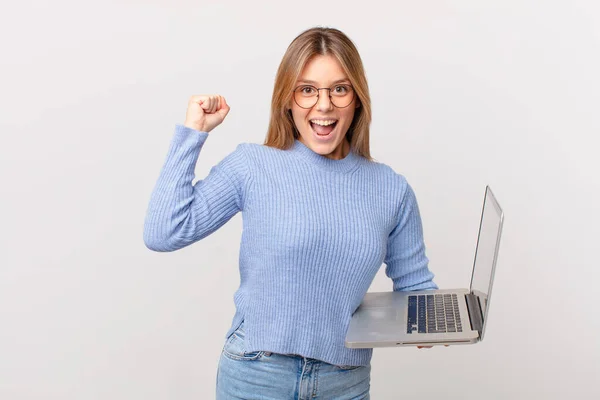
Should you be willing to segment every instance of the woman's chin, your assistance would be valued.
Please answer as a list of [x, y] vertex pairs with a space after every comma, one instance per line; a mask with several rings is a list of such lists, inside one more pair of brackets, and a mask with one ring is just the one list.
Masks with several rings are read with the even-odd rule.
[[315, 133], [312, 138], [308, 142], [308, 147], [316, 153], [323, 155], [329, 154], [335, 149], [336, 145], [335, 136], [331, 134], [327, 135], [329, 137], [325, 139], [316, 137]]
[[334, 159], [340, 159], [344, 157], [341, 151], [337, 157], [332, 156], [333, 153], [337, 153], [336, 151], [338, 147], [342, 146], [342, 143], [338, 143], [334, 140], [324, 142], [320, 141], [313, 140], [309, 141], [303, 141], [304, 144], [315, 153], [319, 154], [319, 155]]

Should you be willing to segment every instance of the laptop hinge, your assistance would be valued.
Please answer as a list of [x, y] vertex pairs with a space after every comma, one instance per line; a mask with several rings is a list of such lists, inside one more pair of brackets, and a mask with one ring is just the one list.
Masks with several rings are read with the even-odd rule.
[[471, 329], [478, 331], [481, 336], [483, 326], [483, 318], [481, 309], [477, 295], [470, 294], [466, 294], [465, 297], [470, 318], [471, 324]]

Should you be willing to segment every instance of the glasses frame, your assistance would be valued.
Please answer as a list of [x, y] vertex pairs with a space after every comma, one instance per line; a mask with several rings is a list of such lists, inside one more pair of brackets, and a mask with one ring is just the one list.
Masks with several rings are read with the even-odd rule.
[[[304, 85], [299, 85], [295, 87], [292, 93], [294, 101], [300, 108], [305, 109], [310, 109], [314, 107], [318, 103], [321, 90], [329, 90], [329, 98], [332, 105], [337, 108], [345, 108], [351, 105], [355, 98], [355, 92], [353, 86], [349, 84], [336, 84], [331, 87], [327, 88], [318, 88], [312, 85], [302, 84]], [[342, 107], [338, 107], [334, 102], [331, 95], [331, 91], [334, 87], [343, 85], [350, 88], [352, 93], [352, 98], [348, 104], [348, 105]], [[312, 106], [308, 107], [304, 107], [300, 105], [296, 99], [296, 94], [297, 90], [302, 87], [311, 87], [316, 89], [317, 93], [315, 102]]]

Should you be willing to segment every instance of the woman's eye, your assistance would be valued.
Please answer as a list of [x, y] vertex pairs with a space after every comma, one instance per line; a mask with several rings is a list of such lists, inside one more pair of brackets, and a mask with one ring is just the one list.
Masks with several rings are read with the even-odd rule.
[[344, 85], [338, 85], [340, 86], [335, 86], [334, 89], [335, 93], [340, 94], [344, 94], [348, 92], [348, 88]]
[[313, 87], [309, 86], [306, 86], [301, 89], [301, 91], [305, 94], [313, 94], [315, 91]]

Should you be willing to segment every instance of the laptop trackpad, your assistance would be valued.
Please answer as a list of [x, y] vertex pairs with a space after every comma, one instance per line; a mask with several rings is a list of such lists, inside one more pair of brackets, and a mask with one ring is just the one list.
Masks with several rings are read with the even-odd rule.
[[396, 308], [386, 307], [374, 307], [372, 308], [367, 308], [363, 309], [361, 315], [361, 319], [367, 319], [375, 321], [382, 320], [390, 322], [396, 321], [400, 321], [402, 316], [400, 311]]
[[351, 341], [370, 341], [393, 340], [397, 337], [399, 332], [402, 332], [402, 328], [405, 324], [402, 311], [397, 308], [391, 307], [374, 307], [370, 308], [365, 308], [355, 315], [351, 323], [352, 327], [350, 337], [347, 338]]

